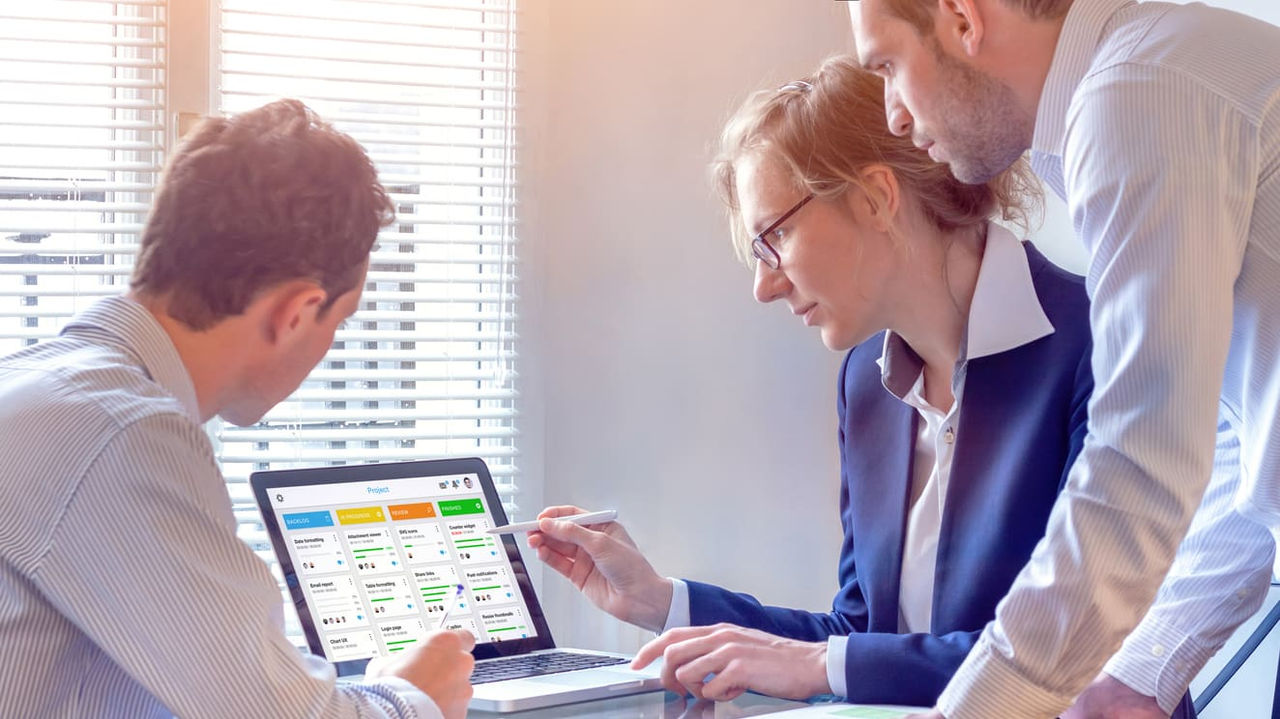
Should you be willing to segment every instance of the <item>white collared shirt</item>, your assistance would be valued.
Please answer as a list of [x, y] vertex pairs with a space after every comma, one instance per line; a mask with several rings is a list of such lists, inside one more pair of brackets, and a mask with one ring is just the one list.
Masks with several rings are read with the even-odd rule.
[[[1280, 111], [1280, 27], [1207, 6], [1121, 0], [1075, 0], [1065, 20], [1038, 108], [1031, 158], [1036, 171], [1067, 203], [1077, 232], [1091, 256], [1087, 278], [1094, 344], [1090, 434], [1049, 520], [1048, 533], [937, 704], [949, 719], [1055, 716], [1070, 703], [1139, 621], [1177, 552], [1182, 552], [1157, 605], [1124, 645], [1136, 663], [1146, 650], [1146, 669], [1125, 673], [1123, 655], [1107, 668], [1166, 708], [1200, 665], [1261, 599], [1275, 546], [1263, 526], [1280, 533]], [[1179, 545], [1197, 507], [1201, 513], [1181, 549]], [[1204, 491], [1211, 477], [1229, 488]]]
[[916, 410], [920, 416], [914, 448], [912, 487], [911, 495], [914, 499], [909, 510], [902, 550], [899, 601], [899, 633], [925, 633], [930, 632], [937, 549], [945, 499], [950, 480], [962, 387], [957, 389], [951, 406], [944, 410], [931, 405], [924, 396], [924, 374], [921, 370], [909, 393], [899, 399]]

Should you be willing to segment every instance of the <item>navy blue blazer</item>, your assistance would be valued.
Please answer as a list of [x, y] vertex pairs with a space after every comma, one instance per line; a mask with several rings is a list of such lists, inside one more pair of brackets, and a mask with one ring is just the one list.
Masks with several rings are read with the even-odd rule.
[[883, 333], [850, 350], [840, 371], [838, 407], [842, 483], [840, 509], [844, 536], [839, 565], [839, 589], [828, 614], [763, 605], [753, 597], [694, 581], [688, 582], [692, 625], [727, 622], [805, 641], [820, 641], [831, 635], [850, 635], [845, 665], [849, 701], [931, 706], [976, 640], [1045, 531], [1050, 510], [1087, 433], [1087, 401], [1092, 390], [1088, 304], [1083, 279], [1054, 266], [1031, 245], [1024, 243], [1035, 289], [1055, 332], [1024, 346], [968, 361], [954, 455], [939, 537], [930, 634], [899, 634], [899, 591], [902, 550], [909, 506], [918, 412], [885, 390], [877, 362], [883, 345]]

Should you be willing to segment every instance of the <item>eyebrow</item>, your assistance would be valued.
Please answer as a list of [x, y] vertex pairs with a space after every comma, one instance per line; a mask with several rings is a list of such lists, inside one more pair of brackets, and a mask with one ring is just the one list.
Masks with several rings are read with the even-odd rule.
[[775, 224], [780, 217], [787, 211], [785, 209], [777, 212], [773, 212], [763, 215], [768, 219], [763, 222], [758, 222], [748, 226], [748, 231], [752, 238], [758, 237], [764, 230]]
[[866, 71], [871, 71], [882, 53], [881, 49], [872, 42], [856, 42], [858, 38], [855, 37], [855, 49], [854, 56], [857, 60], [860, 67]]
[[882, 50], [868, 33], [859, 33], [855, 28], [854, 33], [854, 52], [852, 53], [857, 60], [859, 65], [865, 70], [870, 71], [875, 63], [874, 60], [862, 61], [863, 56], [878, 59], [878, 55], [882, 54]]
[[790, 208], [777, 215], [774, 220], [766, 225], [764, 229], [754, 234], [754, 237], [758, 237], [767, 231], [772, 231], [782, 226], [784, 220], [788, 220], [805, 205], [817, 196], [811, 192], [796, 204]]

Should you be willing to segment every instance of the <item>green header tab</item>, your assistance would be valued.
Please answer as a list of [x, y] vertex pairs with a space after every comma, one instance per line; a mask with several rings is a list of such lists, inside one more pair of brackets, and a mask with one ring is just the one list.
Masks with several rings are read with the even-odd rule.
[[460, 500], [439, 501], [438, 504], [441, 516], [451, 516], [475, 514], [484, 514], [484, 508], [481, 499], [466, 499]]

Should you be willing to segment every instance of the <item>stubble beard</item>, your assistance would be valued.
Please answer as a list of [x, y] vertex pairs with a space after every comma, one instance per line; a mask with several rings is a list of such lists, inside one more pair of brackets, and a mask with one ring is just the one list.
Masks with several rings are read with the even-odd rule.
[[935, 53], [946, 94], [939, 106], [941, 117], [950, 118], [946, 124], [949, 136], [944, 148], [948, 154], [946, 161], [956, 179], [967, 184], [982, 184], [988, 182], [1015, 163], [1029, 146], [1034, 129], [1034, 119], [1019, 108], [1013, 91], [1008, 85], [945, 54], [940, 47], [935, 47]]

